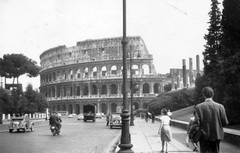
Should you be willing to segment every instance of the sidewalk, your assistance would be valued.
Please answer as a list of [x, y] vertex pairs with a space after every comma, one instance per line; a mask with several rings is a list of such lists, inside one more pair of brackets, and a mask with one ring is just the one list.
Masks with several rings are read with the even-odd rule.
[[[143, 119], [137, 118], [135, 118], [134, 122], [134, 126], [130, 126], [131, 142], [131, 144], [133, 144], [132, 150], [136, 153], [160, 153], [161, 149], [162, 149], [161, 145], [160, 136], [157, 134], [159, 126], [159, 122], [157, 121], [154, 123], [150, 122], [152, 121], [147, 122]], [[190, 147], [186, 147], [185, 141], [186, 135], [186, 130], [173, 126], [171, 126], [173, 137], [172, 141], [168, 143], [168, 152], [171, 153], [197, 153], [192, 151], [193, 147], [190, 143]], [[220, 153], [230, 153], [228, 152], [235, 153], [239, 153], [240, 149], [238, 146], [222, 141], [220, 145]], [[115, 153], [117, 153], [118, 152], [120, 148], [118, 146], [115, 151]]]
[[[134, 126], [130, 126], [131, 140], [132, 145], [133, 143], [133, 148], [131, 149], [135, 152], [133, 153], [159, 153], [161, 150], [161, 143], [159, 135], [157, 134], [159, 126], [159, 122], [152, 123], [151, 121], [147, 122], [146, 123], [144, 119], [136, 118], [135, 118], [134, 122]], [[181, 134], [186, 135], [186, 131], [184, 131], [174, 127], [171, 127], [173, 135], [173, 139], [172, 140], [168, 145], [168, 152], [175, 153], [187, 153], [192, 152], [192, 149], [187, 147], [183, 144], [177, 141], [174, 137], [175, 136], [179, 134]], [[119, 148], [116, 149], [119, 150]]]

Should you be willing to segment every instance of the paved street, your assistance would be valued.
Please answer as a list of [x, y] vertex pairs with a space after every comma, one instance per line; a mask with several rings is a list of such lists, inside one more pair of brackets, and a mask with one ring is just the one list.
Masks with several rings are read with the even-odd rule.
[[49, 129], [48, 122], [44, 121], [42, 125], [35, 126], [35, 132], [28, 132], [24, 133], [24, 132], [9, 133], [8, 131], [0, 132], [0, 138], [1, 136], [0, 143], [1, 153], [17, 153], [15, 152], [22, 153], [50, 153], [48, 152], [55, 153], [99, 153], [108, 152], [104, 149], [111, 148], [108, 146], [115, 142], [121, 131], [120, 129], [111, 129], [105, 125], [105, 118], [97, 119], [96, 122], [84, 122], [75, 118], [69, 118], [63, 117], [63, 124], [61, 132], [59, 136], [53, 136]]

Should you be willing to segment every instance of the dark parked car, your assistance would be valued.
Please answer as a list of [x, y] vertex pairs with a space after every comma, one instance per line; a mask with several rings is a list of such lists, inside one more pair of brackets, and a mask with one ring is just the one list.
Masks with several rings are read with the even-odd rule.
[[121, 113], [112, 113], [111, 117], [110, 118], [110, 128], [112, 129], [114, 127], [121, 127], [122, 126], [121, 117], [121, 115], [120, 117]]
[[12, 119], [9, 125], [9, 132], [11, 133], [13, 131], [17, 131], [19, 132], [21, 130], [24, 132], [28, 131], [26, 130], [34, 131], [34, 125], [33, 121], [29, 120], [28, 116], [26, 113], [24, 116], [20, 117], [12, 117]]

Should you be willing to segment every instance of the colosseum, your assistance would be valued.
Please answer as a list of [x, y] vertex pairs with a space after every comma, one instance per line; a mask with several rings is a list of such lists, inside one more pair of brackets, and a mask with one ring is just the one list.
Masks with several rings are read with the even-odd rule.
[[[123, 81], [122, 72], [123, 67], [122, 52], [122, 37], [114, 37], [116, 38], [92, 39], [77, 42], [76, 46], [68, 47], [68, 49], [65, 45], [52, 48], [45, 51], [40, 55], [41, 64], [40, 81], [40, 92], [44, 94], [48, 102], [51, 111], [69, 111], [67, 112], [76, 114], [83, 113], [83, 105], [94, 105], [97, 112], [106, 114], [108, 112], [118, 112], [123, 103], [122, 85]], [[153, 56], [148, 51], [142, 38], [138, 36], [134, 37], [127, 37], [128, 41], [127, 50], [127, 68], [128, 103], [130, 103], [132, 93], [133, 101], [133, 109], [138, 110], [136, 109], [146, 108], [145, 103], [149, 101], [163, 91], [164, 81], [163, 76], [157, 73], [153, 64]]]

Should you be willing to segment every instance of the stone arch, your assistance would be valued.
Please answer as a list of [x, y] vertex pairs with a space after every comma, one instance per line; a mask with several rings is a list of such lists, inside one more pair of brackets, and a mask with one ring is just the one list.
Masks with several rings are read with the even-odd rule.
[[77, 104], [75, 106], [75, 112], [76, 114], [80, 114], [80, 106], [81, 105]]
[[154, 86], [154, 93], [160, 93], [159, 89], [161, 88], [158, 86], [161, 86], [157, 83], [155, 83]]
[[107, 114], [108, 110], [107, 109], [107, 104], [103, 103], [101, 105], [101, 112], [105, 114]]
[[76, 86], [76, 96], [80, 96], [80, 86]]
[[94, 83], [91, 88], [91, 94], [93, 95], [97, 95], [98, 88], [97, 87]]
[[113, 75], [117, 75], [117, 69], [116, 65], [113, 65], [110, 70], [111, 71], [110, 74]]
[[83, 88], [83, 95], [88, 95], [89, 92], [88, 85], [85, 84]]
[[111, 84], [110, 87], [110, 93], [113, 94], [117, 94], [117, 85], [115, 84]]
[[142, 67], [143, 72], [141, 73], [144, 74], [150, 74], [150, 70], [148, 65], [146, 64], [145, 63]]
[[69, 104], [68, 107], [68, 113], [71, 114], [73, 113], [73, 108], [72, 104]]
[[52, 105], [52, 111], [50, 112], [56, 111], [55, 105]]
[[77, 69], [76, 76], [76, 78], [80, 79], [81, 77], [81, 70], [79, 69]]
[[132, 75], [139, 75], [139, 70], [138, 71], [139, 67], [138, 69], [138, 65], [135, 64], [133, 65], [132, 66]]
[[138, 102], [134, 102], [133, 104], [134, 108], [134, 110], [138, 110], [139, 108], [139, 103]]
[[71, 68], [69, 71], [69, 79], [72, 80], [74, 78], [73, 71]]
[[105, 66], [104, 65], [101, 69], [101, 76], [107, 76], [107, 67]]
[[84, 70], [84, 76], [82, 77], [87, 78], [89, 77], [89, 72], [87, 67], [85, 67]]
[[150, 93], [150, 87], [148, 83], [144, 83], [143, 86], [143, 93]]
[[[60, 105], [57, 105], [57, 111], [60, 111], [61, 109]], [[55, 109], [54, 108], [54, 110], [55, 110]]]
[[101, 92], [102, 96], [103, 95], [107, 94], [107, 89], [106, 85], [102, 85]]
[[93, 77], [97, 77], [97, 67], [94, 67], [92, 71], [93, 75]]
[[62, 111], [66, 111], [66, 105], [64, 103], [62, 106], [62, 110], [61, 108]]
[[111, 112], [113, 113], [117, 112], [117, 104], [116, 103], [112, 103], [111, 106]]

